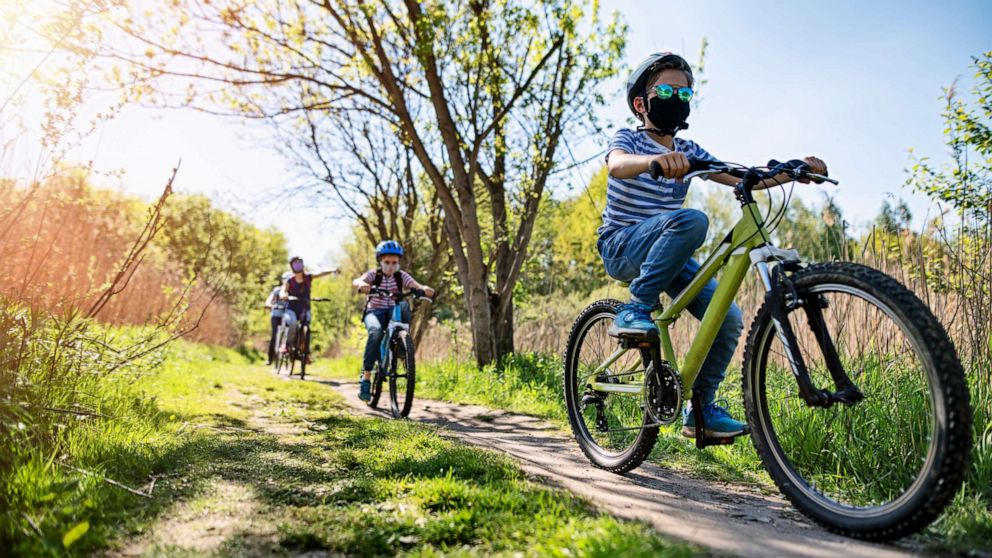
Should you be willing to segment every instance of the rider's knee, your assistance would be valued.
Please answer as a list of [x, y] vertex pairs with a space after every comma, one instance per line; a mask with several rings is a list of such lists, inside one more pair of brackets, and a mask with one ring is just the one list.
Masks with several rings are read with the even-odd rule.
[[676, 221], [685, 234], [693, 239], [700, 247], [705, 240], [709, 222], [708, 218], [703, 212], [696, 209], [688, 208], [683, 208], [672, 213], [671, 218]]

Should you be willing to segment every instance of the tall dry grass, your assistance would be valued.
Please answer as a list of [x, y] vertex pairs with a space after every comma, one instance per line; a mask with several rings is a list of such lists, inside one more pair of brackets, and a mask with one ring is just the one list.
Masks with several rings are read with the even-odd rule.
[[[28, 307], [57, 314], [73, 309], [90, 308], [100, 297], [104, 287], [121, 271], [122, 260], [146, 223], [149, 205], [137, 199], [91, 188], [84, 173], [68, 173], [28, 187], [20, 186], [10, 179], [0, 181], [0, 296]], [[216, 299], [203, 283], [190, 284], [180, 265], [170, 259], [165, 251], [152, 243], [142, 255], [141, 261], [126, 269], [125, 292], [110, 298], [99, 312], [100, 322], [116, 325], [139, 325], [155, 323], [180, 311], [201, 319], [190, 335], [192, 339], [217, 344], [228, 344], [234, 341], [231, 310], [224, 300]]]

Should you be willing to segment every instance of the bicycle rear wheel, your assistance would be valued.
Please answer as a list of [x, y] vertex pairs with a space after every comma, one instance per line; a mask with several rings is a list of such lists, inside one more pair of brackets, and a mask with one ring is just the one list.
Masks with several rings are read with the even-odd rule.
[[408, 415], [412, 405], [415, 387], [415, 359], [413, 341], [402, 331], [394, 340], [394, 344], [391, 351], [392, 357], [391, 373], [389, 375], [389, 381], [391, 408], [394, 418], [402, 418]]
[[644, 384], [647, 368], [644, 363], [644, 355], [638, 350], [630, 350], [610, 366], [597, 373], [601, 366], [619, 346], [617, 339], [608, 335], [608, 330], [615, 318], [620, 301], [614, 300], [601, 300], [592, 304], [581, 313], [574, 323], [568, 339], [565, 356], [564, 391], [567, 412], [574, 436], [583, 452], [595, 466], [617, 473], [627, 472], [639, 466], [651, 451], [657, 439], [658, 427], [643, 427], [651, 421], [646, 411], [643, 394], [606, 393], [595, 391], [589, 384], [593, 381], [630, 384]]
[[[871, 540], [890, 540], [916, 532], [933, 521], [957, 492], [968, 468], [971, 438], [971, 409], [963, 370], [946, 332], [926, 306], [904, 286], [877, 270], [847, 262], [815, 265], [791, 276], [802, 305], [788, 312], [800, 354], [815, 385], [821, 389], [836, 390], [827, 355], [835, 351], [840, 365], [865, 398], [848, 406], [839, 402], [828, 408], [808, 406], [800, 397], [784, 346], [778, 338], [767, 304], [761, 308], [750, 329], [744, 358], [743, 390], [752, 440], [768, 472], [789, 500], [811, 519], [842, 535]], [[815, 326], [819, 312], [830, 342], [817, 338]]]

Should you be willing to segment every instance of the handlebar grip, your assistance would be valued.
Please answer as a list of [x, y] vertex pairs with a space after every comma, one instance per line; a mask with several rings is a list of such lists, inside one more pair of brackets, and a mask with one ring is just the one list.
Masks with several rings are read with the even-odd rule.
[[[693, 158], [688, 158], [690, 165], [689, 169], [686, 174], [709, 169], [713, 162], [701, 159]], [[649, 166], [649, 169], [652, 179], [656, 180], [663, 174], [660, 164], [656, 161], [652, 161]]]
[[657, 180], [662, 174], [662, 170], [660, 164], [656, 161], [652, 161], [649, 165], [649, 171], [652, 179]]
[[[809, 172], [809, 164], [802, 160], [794, 159], [785, 163], [781, 163], [775, 159], [771, 159], [768, 163], [768, 166], [771, 170], [777, 167], [783, 171], [798, 172], [806, 175], [813, 182], [817, 184], [822, 184], [825, 180]], [[827, 177], [829, 173], [825, 173], [821, 176]], [[837, 181], [829, 181], [834, 183]]]

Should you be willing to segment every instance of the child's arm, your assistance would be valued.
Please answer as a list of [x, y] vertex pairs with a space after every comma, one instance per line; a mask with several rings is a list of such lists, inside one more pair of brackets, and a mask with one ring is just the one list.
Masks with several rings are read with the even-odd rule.
[[411, 289], [419, 289], [425, 291], [427, 297], [431, 298], [435, 295], [435, 290], [427, 285], [423, 285], [418, 282], [409, 274], [405, 274], [404, 281], [404, 286]]
[[370, 292], [371, 285], [364, 280], [364, 275], [354, 279], [352, 285], [359, 293], [366, 294]]
[[620, 149], [614, 149], [608, 154], [607, 163], [610, 176], [619, 179], [626, 179], [650, 172], [650, 165], [653, 161], [657, 161], [661, 167], [663, 176], [670, 179], [681, 178], [689, 171], [689, 159], [681, 152], [673, 152], [657, 155], [638, 155], [629, 153]]

